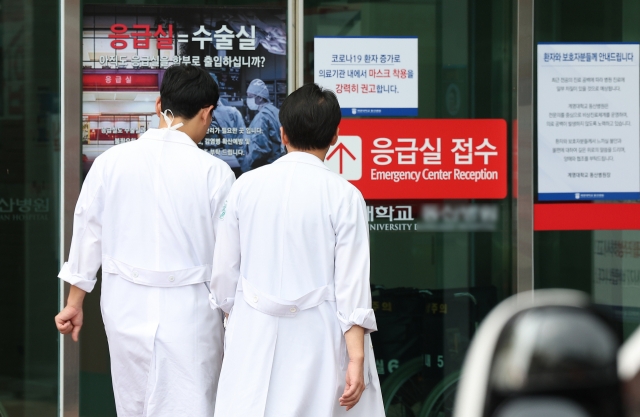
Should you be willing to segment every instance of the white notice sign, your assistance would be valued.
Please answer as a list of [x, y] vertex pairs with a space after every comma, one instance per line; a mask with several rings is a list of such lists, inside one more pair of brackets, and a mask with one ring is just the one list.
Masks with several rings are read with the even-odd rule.
[[336, 93], [344, 116], [418, 116], [418, 37], [315, 37], [314, 42], [314, 79], [315, 83]]
[[640, 199], [640, 108], [639, 67], [640, 49], [638, 44], [538, 44], [538, 95], [538, 200], [619, 200]]

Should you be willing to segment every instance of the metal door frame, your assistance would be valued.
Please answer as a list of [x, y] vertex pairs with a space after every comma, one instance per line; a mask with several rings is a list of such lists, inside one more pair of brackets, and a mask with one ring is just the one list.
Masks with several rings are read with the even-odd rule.
[[516, 255], [516, 261], [514, 270], [515, 292], [519, 293], [534, 289], [534, 161], [534, 96], [533, 66], [534, 62], [534, 0], [518, 0], [517, 5], [516, 34], [516, 78], [515, 82], [516, 94], [516, 117], [517, 125], [513, 159], [517, 164], [514, 181], [516, 181], [514, 204], [516, 204], [514, 219], [516, 223], [514, 240]]
[[[60, 182], [61, 186], [60, 229], [59, 253], [63, 255], [60, 258], [60, 269], [67, 258], [71, 241], [74, 209], [80, 191], [81, 149], [82, 92], [81, 71], [81, 0], [60, 0], [60, 113], [61, 175]], [[69, 334], [59, 337], [59, 390], [58, 415], [66, 417], [79, 417], [79, 344], [74, 342]], [[60, 279], [59, 286], [59, 308], [64, 308], [70, 285]]]

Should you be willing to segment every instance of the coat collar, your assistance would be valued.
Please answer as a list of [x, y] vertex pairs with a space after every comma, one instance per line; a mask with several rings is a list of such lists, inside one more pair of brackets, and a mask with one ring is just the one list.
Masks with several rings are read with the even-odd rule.
[[316, 166], [323, 169], [330, 170], [320, 159], [313, 155], [306, 152], [297, 151], [288, 153], [280, 158], [273, 163], [288, 162], [295, 162], [304, 163]]
[[162, 129], [150, 128], [139, 138], [142, 139], [165, 140], [171, 142], [197, 147], [194, 141], [185, 133], [178, 130]]

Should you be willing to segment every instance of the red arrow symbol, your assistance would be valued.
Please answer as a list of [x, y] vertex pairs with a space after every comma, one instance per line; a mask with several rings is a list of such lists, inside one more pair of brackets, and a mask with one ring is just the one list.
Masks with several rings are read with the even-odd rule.
[[348, 149], [343, 143], [339, 143], [336, 147], [327, 157], [326, 159], [329, 160], [339, 151], [339, 173], [342, 174], [343, 172], [343, 153], [346, 152], [355, 162], [356, 158]]

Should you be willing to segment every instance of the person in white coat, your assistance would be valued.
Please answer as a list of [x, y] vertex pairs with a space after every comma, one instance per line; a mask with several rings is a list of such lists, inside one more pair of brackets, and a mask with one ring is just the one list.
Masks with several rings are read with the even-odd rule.
[[282, 140], [289, 153], [271, 164], [243, 174], [233, 186], [220, 217], [218, 244], [215, 250], [210, 299], [213, 308], [219, 308], [229, 314], [225, 338], [225, 351], [214, 417], [324, 417], [345, 415], [356, 417], [384, 417], [384, 409], [369, 333], [376, 330], [376, 320], [371, 306], [368, 228], [366, 205], [360, 192], [351, 184], [327, 168], [323, 162], [330, 145], [336, 144], [341, 114], [336, 95], [313, 84], [308, 84], [294, 92], [284, 101], [280, 114]]
[[75, 209], [73, 237], [68, 261], [58, 276], [72, 285], [66, 306], [54, 319], [61, 334], [71, 333], [76, 342], [82, 325], [84, 296], [94, 288], [97, 270], [102, 266], [102, 286], [101, 309], [109, 344], [112, 378], [118, 417], [210, 417], [213, 413], [223, 350], [223, 313], [209, 309], [208, 292], [219, 216], [235, 177], [227, 164], [196, 147], [209, 127], [219, 93], [214, 81], [202, 68], [191, 66], [173, 66], [166, 70], [155, 109], [162, 116], [159, 129], [149, 129], [136, 141], [113, 147], [97, 158], [85, 180]]

